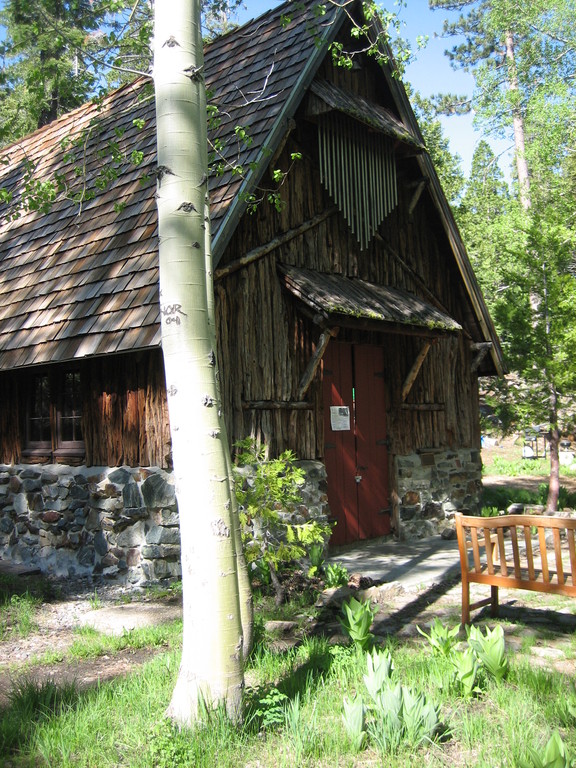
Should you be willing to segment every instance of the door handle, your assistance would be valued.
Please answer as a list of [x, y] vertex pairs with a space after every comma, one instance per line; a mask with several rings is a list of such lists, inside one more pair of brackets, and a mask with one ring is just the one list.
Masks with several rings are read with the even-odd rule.
[[362, 480], [362, 476], [358, 475], [356, 475], [355, 477], [355, 481], [358, 485]]

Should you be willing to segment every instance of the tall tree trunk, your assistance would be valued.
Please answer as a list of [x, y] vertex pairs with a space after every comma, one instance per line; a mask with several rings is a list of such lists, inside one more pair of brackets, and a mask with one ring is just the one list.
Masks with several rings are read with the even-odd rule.
[[515, 158], [518, 178], [520, 201], [525, 211], [531, 207], [530, 190], [530, 181], [525, 149], [525, 141], [524, 122], [520, 103], [513, 103], [518, 98], [519, 92], [518, 78], [516, 68], [514, 46], [514, 38], [511, 31], [507, 31], [505, 35], [506, 57], [508, 64], [508, 88], [512, 95], [513, 105], [512, 112], [515, 149]]
[[[525, 211], [529, 211], [532, 205], [530, 189], [530, 181], [528, 165], [525, 149], [525, 137], [524, 122], [521, 106], [519, 102], [519, 85], [516, 69], [514, 45], [514, 38], [511, 31], [507, 31], [505, 35], [506, 55], [508, 66], [508, 86], [512, 96], [513, 107], [512, 111], [516, 166], [518, 178], [520, 203]], [[550, 393], [550, 426], [548, 435], [550, 450], [550, 466], [549, 489], [546, 506], [549, 513], [555, 512], [558, 504], [560, 482], [559, 477], [559, 451], [560, 433], [558, 423], [558, 398], [554, 378], [547, 374]], [[546, 341], [549, 358], [552, 354], [550, 342], [550, 323], [546, 279], [546, 264], [543, 264], [544, 284], [544, 296], [542, 297], [534, 293], [529, 298], [536, 319], [543, 303]]]
[[242, 633], [234, 527], [230, 489], [228, 447], [222, 421], [216, 377], [216, 364], [206, 270], [205, 215], [207, 168], [206, 110], [199, 0], [175, 0], [167, 7], [156, 3], [154, 53], [158, 162], [158, 216], [162, 344], [164, 356], [177, 498], [180, 516], [184, 617], [182, 661], [168, 713], [177, 723], [188, 724], [196, 719], [202, 706], [224, 702], [231, 718], [240, 718], [243, 683]]
[[552, 386], [551, 401], [550, 430], [548, 435], [550, 451], [550, 470], [549, 487], [546, 505], [546, 510], [548, 514], [553, 514], [557, 511], [558, 505], [560, 487], [559, 470], [560, 465], [559, 460], [559, 454], [560, 432], [558, 424], [557, 393]]
[[[230, 480], [231, 508], [233, 524], [233, 535], [237, 561], [239, 597], [241, 621], [243, 637], [243, 659], [247, 658], [253, 648], [254, 632], [254, 606], [249, 574], [242, 544], [242, 533], [238, 507], [236, 499], [230, 449], [226, 453], [228, 475]], [[216, 322], [213, 277], [213, 267], [211, 243], [211, 232], [208, 195], [206, 196], [205, 213], [205, 251], [206, 269], [207, 303], [213, 349], [216, 350]], [[230, 447], [223, 419], [222, 424], [223, 440], [226, 446]], [[219, 380], [217, 376], [216, 381], [220, 398]]]
[[[546, 509], [549, 514], [557, 512], [560, 486], [560, 474], [559, 451], [560, 435], [558, 413], [558, 394], [554, 375], [551, 371], [545, 370], [549, 384], [550, 392], [550, 413], [549, 417], [550, 427], [548, 436], [550, 449], [550, 469], [549, 486]], [[544, 307], [547, 358], [551, 360], [552, 354], [550, 318], [548, 295], [547, 263], [543, 263]]]

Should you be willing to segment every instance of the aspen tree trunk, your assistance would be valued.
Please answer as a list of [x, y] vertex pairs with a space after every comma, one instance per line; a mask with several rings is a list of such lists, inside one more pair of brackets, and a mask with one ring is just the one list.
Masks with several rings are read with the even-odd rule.
[[157, 186], [162, 341], [172, 438], [174, 469], [181, 530], [184, 618], [182, 662], [167, 714], [180, 724], [192, 724], [205, 702], [209, 706], [222, 702], [233, 719], [240, 718], [243, 683], [242, 633], [227, 441], [223, 427], [216, 378], [216, 359], [208, 298], [211, 287], [207, 281], [205, 237], [206, 233], [207, 157], [206, 111], [199, 0], [171, 0], [155, 6], [154, 73], [156, 104], [158, 169]]
[[[242, 544], [242, 532], [234, 487], [232, 464], [230, 452], [226, 450], [227, 468], [230, 482], [233, 528], [233, 536], [237, 559], [238, 583], [241, 621], [243, 637], [243, 658], [247, 658], [253, 648], [254, 634], [254, 606], [249, 574]], [[211, 229], [209, 215], [209, 205], [207, 200], [205, 206], [205, 252], [207, 295], [207, 303], [210, 328], [212, 332], [212, 340], [213, 348], [216, 349], [216, 327], [213, 276], [213, 266], [211, 246]], [[216, 381], [220, 400], [219, 381], [217, 377]], [[225, 425], [223, 421], [222, 426], [222, 434], [225, 434]], [[227, 434], [225, 440], [225, 445], [229, 446]]]
[[[525, 149], [525, 136], [523, 115], [520, 107], [517, 103], [513, 108], [513, 127], [515, 150], [515, 158], [518, 178], [520, 201], [523, 208], [527, 210], [531, 207], [530, 192], [530, 181]], [[508, 88], [512, 94], [518, 95], [519, 87], [515, 61], [514, 40], [512, 32], [507, 31], [505, 35], [506, 55], [509, 67], [508, 72]]]
[[[549, 489], [546, 506], [549, 513], [557, 511], [560, 484], [559, 475], [559, 451], [560, 433], [558, 425], [558, 395], [553, 377], [548, 374], [547, 379], [549, 388], [550, 410], [550, 429], [548, 435], [550, 450], [550, 470]], [[529, 170], [525, 149], [525, 137], [524, 122], [521, 108], [519, 104], [513, 104], [513, 127], [515, 150], [515, 157], [519, 189], [519, 199], [524, 211], [530, 211], [532, 204], [531, 198]], [[505, 35], [506, 57], [509, 66], [508, 73], [508, 88], [513, 95], [518, 95], [519, 87], [515, 60], [514, 37], [511, 31], [507, 31]], [[535, 316], [542, 313], [543, 308], [547, 344], [550, 348], [550, 324], [546, 283], [546, 264], [543, 264], [544, 278], [544, 297], [534, 294], [530, 295], [530, 303]], [[550, 357], [553, 352], [548, 349]]]

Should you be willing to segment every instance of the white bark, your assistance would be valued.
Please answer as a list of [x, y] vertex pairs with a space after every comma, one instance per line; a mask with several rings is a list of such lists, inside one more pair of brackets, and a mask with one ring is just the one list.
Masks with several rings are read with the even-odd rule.
[[212, 288], [206, 271], [205, 216], [207, 165], [206, 111], [199, 0], [174, 0], [155, 7], [154, 76], [156, 95], [158, 170], [158, 214], [162, 337], [182, 546], [184, 618], [182, 662], [168, 713], [178, 723], [189, 724], [197, 718], [203, 701], [210, 705], [224, 702], [231, 718], [239, 718], [243, 683], [242, 639], [234, 529], [227, 456], [229, 450], [222, 422], [216, 376], [216, 361], [208, 296]]
[[[515, 148], [515, 158], [518, 178], [520, 202], [525, 211], [531, 207], [529, 174], [525, 148], [525, 137], [523, 116], [519, 106], [513, 106], [513, 128]], [[506, 56], [509, 65], [508, 88], [514, 94], [518, 94], [519, 86], [516, 70], [513, 34], [508, 31], [505, 36]]]

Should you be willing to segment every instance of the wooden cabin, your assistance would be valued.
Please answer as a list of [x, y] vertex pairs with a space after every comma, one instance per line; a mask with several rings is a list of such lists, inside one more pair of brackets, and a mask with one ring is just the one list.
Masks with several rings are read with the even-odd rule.
[[[336, 544], [408, 530], [413, 520], [444, 519], [457, 510], [475, 511], [481, 485], [478, 376], [504, 372], [500, 346], [459, 234], [400, 79], [394, 76], [387, 48], [380, 44], [383, 61], [361, 52], [362, 41], [351, 38], [348, 12], [330, 3], [319, 17], [312, 2], [285, 4], [212, 42], [205, 50], [206, 83], [213, 109], [210, 125], [212, 171], [209, 179], [217, 319], [223, 405], [231, 443], [252, 435], [274, 455], [289, 447], [303, 460], [320, 462], [326, 467], [328, 499]], [[170, 435], [160, 341], [155, 188], [155, 133], [152, 83], [143, 78], [75, 111], [1, 151], [0, 186], [4, 191], [0, 239], [0, 508], [0, 553], [23, 560], [22, 537], [30, 539], [27, 557], [35, 559], [33, 538], [47, 532], [41, 547], [83, 548], [100, 536], [96, 555], [83, 554], [88, 565], [130, 559], [113, 537], [127, 509], [142, 509], [141, 484], [158, 469], [170, 474]], [[56, 477], [79, 475], [88, 495], [71, 507], [59, 506], [47, 490]], [[119, 466], [141, 495], [117, 494], [113, 512], [103, 507], [104, 489], [119, 483]], [[111, 520], [88, 530], [81, 514], [95, 499]], [[335, 67], [329, 47], [335, 42], [351, 53], [349, 67]], [[144, 522], [143, 537], [156, 525], [159, 505], [153, 522]], [[75, 521], [76, 540], [66, 533]]]

